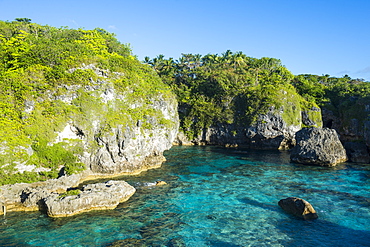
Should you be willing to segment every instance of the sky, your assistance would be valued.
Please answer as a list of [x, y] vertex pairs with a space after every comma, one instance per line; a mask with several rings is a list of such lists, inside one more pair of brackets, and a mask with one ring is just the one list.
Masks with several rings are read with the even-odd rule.
[[16, 18], [29, 18], [35, 23], [57, 27], [92, 29], [99, 27], [115, 34], [120, 43], [130, 44], [134, 54], [141, 60], [146, 56], [153, 58], [161, 54], [177, 59], [184, 53], [201, 54], [221, 54], [228, 50], [235, 52], [241, 51], [248, 56], [257, 58], [266, 57], [278, 58], [294, 74], [313, 74], [340, 77], [348, 75], [352, 78], [360, 78], [370, 81], [370, 0], [130, 0], [63, 0], [59, 1], [49, 0], [0, 0], [0, 20], [12, 21]]

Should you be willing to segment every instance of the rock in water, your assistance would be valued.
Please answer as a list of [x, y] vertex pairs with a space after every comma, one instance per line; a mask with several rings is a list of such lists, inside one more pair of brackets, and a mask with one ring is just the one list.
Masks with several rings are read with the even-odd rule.
[[282, 209], [288, 213], [304, 219], [307, 220], [317, 219], [318, 218], [317, 214], [315, 210], [310, 203], [302, 199], [295, 197], [288, 197], [290, 198], [283, 199], [278, 202], [278, 204]]
[[292, 149], [290, 157], [293, 162], [311, 165], [334, 166], [339, 163], [347, 161], [346, 151], [340, 141], [337, 133], [334, 129], [322, 128], [317, 128], [313, 127], [311, 128], [304, 128], [296, 133], [296, 146]]
[[168, 184], [164, 181], [156, 181], [156, 186], [166, 185]]
[[43, 200], [44, 201], [48, 215], [52, 217], [62, 217], [71, 216], [76, 214], [93, 210], [99, 210], [112, 209], [116, 208], [119, 203], [128, 200], [136, 191], [134, 187], [123, 181], [107, 181], [109, 182], [102, 183], [85, 185], [78, 195], [65, 196], [57, 194], [53, 194]]

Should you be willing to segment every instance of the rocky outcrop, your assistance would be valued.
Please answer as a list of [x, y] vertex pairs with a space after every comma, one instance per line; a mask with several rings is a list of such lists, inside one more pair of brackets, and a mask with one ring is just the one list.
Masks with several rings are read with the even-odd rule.
[[346, 152], [344, 148], [339, 139], [338, 135], [334, 129], [322, 128], [316, 128], [312, 127], [310, 128], [305, 128], [297, 132], [295, 137], [296, 141], [296, 145], [291, 151], [290, 157], [293, 162], [311, 165], [334, 166], [339, 163], [344, 162], [347, 160]]
[[312, 205], [308, 202], [300, 198], [294, 197], [288, 197], [288, 198], [280, 200], [278, 204], [284, 211], [297, 217], [298, 217], [302, 218], [306, 220], [311, 220], [319, 218], [315, 210]]
[[[224, 102], [222, 111], [219, 115], [225, 114], [222, 118], [218, 116], [215, 119], [209, 126], [202, 129], [197, 129], [203, 124], [209, 124], [210, 121], [199, 120], [210, 116], [201, 116], [203, 112], [199, 112], [186, 105], [178, 108], [182, 118], [182, 122], [193, 123], [193, 125], [187, 123], [187, 129], [183, 129], [184, 133], [180, 132], [177, 138], [177, 144], [184, 145], [193, 144], [202, 145], [206, 144], [213, 145], [220, 145], [230, 147], [239, 146], [243, 146], [254, 149], [271, 149], [275, 150], [279, 149], [283, 150], [292, 148], [295, 143], [294, 137], [295, 133], [303, 127], [311, 126], [322, 127], [321, 111], [319, 107], [314, 103], [306, 101], [294, 90], [288, 86], [282, 86], [270, 91], [266, 92], [262, 98], [252, 98], [242, 93], [234, 97], [230, 97]], [[266, 90], [261, 88], [262, 91]]]
[[135, 188], [123, 181], [107, 181], [109, 182], [102, 183], [85, 185], [81, 190], [78, 195], [71, 195], [67, 196], [56, 194], [51, 194], [43, 200], [48, 216], [55, 217], [62, 217], [71, 216], [76, 214], [93, 210], [103, 210], [116, 208], [118, 204], [127, 200], [136, 192]]
[[[179, 124], [176, 98], [167, 87], [156, 92], [147, 92], [139, 98], [132, 88], [144, 89], [132, 82], [125, 89], [117, 85], [117, 81], [124, 80], [124, 74], [111, 72], [97, 68], [93, 65], [87, 65], [75, 70], [91, 70], [97, 75], [96, 79], [86, 79], [90, 83], [67, 85], [57, 92], [46, 92], [41, 99], [26, 102], [34, 107], [27, 108], [26, 117], [30, 117], [37, 114], [35, 122], [38, 116], [36, 110], [43, 101], [58, 102], [60, 108], [77, 109], [77, 114], [73, 112], [59, 121], [57, 126], [47, 126], [47, 128], [36, 128], [37, 135], [45, 137], [42, 143], [37, 140], [27, 140], [22, 143], [35, 143], [39, 145], [19, 147], [23, 160], [10, 160], [8, 164], [0, 164], [0, 170], [2, 165], [15, 167], [12, 172], [48, 172], [52, 169], [41, 170], [43, 164], [27, 164], [33, 156], [33, 162], [38, 161], [37, 157], [42, 157], [40, 160], [50, 157], [45, 163], [49, 163], [49, 167], [53, 167], [55, 173], [59, 173], [60, 178], [38, 183], [7, 185], [0, 187], [0, 194], [4, 196], [8, 211], [17, 210], [38, 210], [42, 206], [41, 202], [49, 193], [61, 193], [76, 186], [83, 181], [96, 178], [107, 178], [125, 174], [136, 174], [149, 169], [159, 167], [165, 159], [162, 153], [171, 147], [178, 131]], [[9, 149], [1, 143], [0, 148], [0, 154], [5, 156]], [[74, 160], [67, 165], [63, 166], [65, 160]], [[148, 78], [152, 80], [159, 80], [159, 78]], [[84, 164], [85, 170], [79, 169]], [[56, 163], [50, 165], [51, 161]]]
[[369, 98], [353, 97], [353, 96], [342, 100], [339, 104], [334, 107], [333, 105], [328, 105], [323, 107], [323, 118], [324, 126], [335, 129], [340, 136], [341, 142], [345, 144], [349, 160], [353, 162], [369, 163], [370, 133], [370, 102]]
[[[38, 210], [47, 212], [49, 216], [56, 217], [62, 217], [92, 210], [114, 209], [119, 203], [128, 199], [135, 192], [135, 188], [123, 181], [110, 181], [103, 183], [84, 185], [81, 191], [76, 189], [82, 178], [88, 177], [87, 171], [80, 174], [76, 174], [46, 181], [28, 184], [22, 183], [2, 186], [0, 189], [0, 204], [5, 206], [7, 211], [34, 211]], [[80, 192], [77, 195], [68, 195], [71, 190]]]
[[[81, 140], [83, 144], [83, 153], [80, 157], [81, 162], [88, 165], [89, 169], [98, 176], [128, 174], [138, 173], [151, 168], [159, 167], [164, 160], [163, 151], [168, 150], [171, 146], [177, 134], [179, 122], [177, 112], [177, 102], [174, 96], [169, 92], [154, 94], [148, 93], [144, 102], [144, 98], [132, 98], [131, 94], [133, 93], [129, 88], [124, 92], [117, 90], [110, 80], [111, 77], [119, 77], [123, 75], [115, 74], [110, 76], [109, 71], [100, 70], [94, 67], [89, 66], [82, 69], [93, 69], [96, 74], [103, 77], [96, 86], [89, 89], [94, 96], [94, 100], [98, 99], [107, 106], [105, 107], [92, 109], [90, 123], [73, 120], [66, 124], [66, 128], [70, 128], [70, 132], [76, 133], [63, 138], [63, 131], [58, 136], [60, 140], [68, 139]], [[106, 117], [109, 117], [109, 110], [117, 119], [107, 126]]]
[[9, 185], [5, 185], [0, 187], [0, 198], [2, 198], [3, 202], [6, 206], [8, 211], [32, 211], [39, 210], [42, 206], [41, 202], [43, 198], [47, 197], [52, 193], [64, 193], [70, 188], [76, 187], [80, 183], [81, 179], [87, 175], [86, 172], [79, 174], [74, 174], [70, 176], [63, 176], [57, 179], [53, 179], [42, 182], [30, 183], [20, 183]]
[[272, 107], [269, 112], [260, 115], [256, 123], [248, 128], [246, 133], [250, 146], [260, 149], [288, 149], [294, 146], [295, 141], [294, 139], [294, 135], [301, 127], [300, 123], [297, 125], [292, 124], [290, 125], [284, 120], [282, 114], [275, 111]]
[[[98, 176], [114, 176], [122, 174], [133, 174], [152, 168], [158, 167], [164, 161], [163, 152], [171, 147], [178, 131], [179, 123], [177, 109], [177, 101], [174, 94], [168, 88], [164, 88], [159, 78], [148, 72], [147, 79], [155, 81], [158, 88], [151, 88], [139, 80], [133, 81], [128, 83], [124, 73], [118, 73], [100, 69], [92, 64], [71, 70], [67, 73], [74, 73], [87, 70], [96, 75], [90, 78], [83, 78], [83, 82], [78, 82], [66, 85], [61, 85], [40, 95], [40, 98], [31, 98], [26, 100], [25, 118], [33, 118], [34, 127], [24, 126], [26, 133], [32, 132], [27, 128], [34, 128], [35, 134], [26, 136], [23, 142], [19, 141], [23, 146], [15, 148], [22, 159], [11, 158], [7, 153], [12, 151], [6, 144], [6, 142], [0, 143], [0, 155], [8, 156], [8, 163], [3, 165], [15, 167], [11, 172], [48, 172], [52, 169], [42, 167], [43, 163], [56, 163], [48, 166], [65, 174], [70, 174], [80, 170], [81, 162], [90, 171]], [[47, 120], [36, 109], [45, 109], [55, 115], [49, 117], [57, 119], [57, 126], [43, 126]], [[63, 160], [71, 160], [67, 167], [62, 168]], [[126, 81], [126, 86], [120, 85], [121, 81]], [[58, 105], [58, 110], [54, 111], [53, 105]], [[43, 137], [33, 141], [34, 136]], [[32, 155], [34, 164], [29, 163]], [[51, 102], [44, 107], [45, 102]], [[74, 162], [73, 157], [78, 157]], [[147, 89], [149, 92], [141, 92]], [[65, 112], [69, 113], [61, 117]], [[34, 146], [28, 143], [36, 143]]]
[[294, 112], [292, 117], [296, 122], [289, 123], [284, 117], [284, 107], [277, 109], [273, 106], [264, 114], [260, 114], [255, 122], [249, 125], [225, 124], [219, 123], [208, 128], [203, 129], [201, 134], [192, 140], [189, 140], [184, 133], [180, 131], [175, 141], [175, 144], [180, 145], [207, 145], [238, 146], [244, 146], [255, 149], [286, 150], [292, 148], [295, 144], [295, 134], [299, 129], [306, 124], [317, 126], [321, 126], [321, 118], [318, 117], [319, 121], [314, 122], [309, 112], [313, 112], [317, 115], [320, 116], [321, 113], [319, 108], [314, 108], [314, 110], [300, 111], [299, 106]]

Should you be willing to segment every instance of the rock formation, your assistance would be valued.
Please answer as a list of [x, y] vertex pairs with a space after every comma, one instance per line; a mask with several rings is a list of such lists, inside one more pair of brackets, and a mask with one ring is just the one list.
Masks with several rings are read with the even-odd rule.
[[366, 163], [370, 163], [370, 156], [368, 148], [365, 142], [345, 142], [344, 145], [344, 149], [345, 147], [348, 157], [348, 158], [351, 162]]
[[[147, 102], [143, 102], [142, 98], [131, 99], [129, 88], [127, 92], [119, 92], [110, 81], [108, 75], [109, 72], [105, 72], [106, 77], [99, 81], [99, 84], [90, 89], [92, 95], [96, 95], [92, 100], [99, 100], [107, 106], [102, 108], [98, 107], [90, 109], [90, 124], [82, 123], [73, 119], [69, 121], [66, 125], [74, 135], [63, 136], [63, 131], [57, 136], [61, 140], [70, 139], [82, 141], [83, 145], [83, 153], [80, 157], [81, 162], [88, 165], [91, 171], [99, 176], [110, 175], [117, 175], [127, 173], [136, 173], [150, 168], [157, 167], [164, 161], [163, 152], [171, 147], [172, 143], [176, 136], [178, 128], [177, 103], [175, 97], [168, 92], [147, 95]], [[119, 118], [113, 122], [116, 123], [107, 125], [106, 121], [101, 117], [109, 117], [105, 115], [110, 111]], [[88, 66], [81, 69], [93, 69], [97, 75], [103, 74], [102, 71], [92, 66]], [[141, 117], [137, 118], [137, 114], [141, 115], [147, 113]]]
[[155, 183], [156, 186], [166, 185], [168, 184], [164, 181], [156, 181], [156, 185]]
[[[200, 145], [205, 144], [227, 146], [231, 147], [232, 146], [244, 145], [250, 148], [259, 149], [287, 149], [293, 145], [294, 141], [293, 139], [294, 133], [300, 129], [300, 124], [296, 126], [294, 125], [288, 125], [284, 120], [281, 114], [279, 114], [274, 111], [274, 107], [273, 107], [265, 114], [260, 114], [254, 124], [242, 126], [234, 124], [218, 124], [204, 129], [201, 135], [191, 141], [194, 144]], [[178, 139], [183, 143], [189, 143], [189, 140], [183, 137], [183, 133]]]
[[335, 129], [340, 136], [341, 143], [345, 143], [345, 147], [350, 161], [354, 162], [369, 163], [370, 159], [369, 149], [370, 147], [370, 123], [369, 119], [370, 109], [370, 101], [368, 97], [364, 97], [364, 98], [352, 96], [342, 100], [337, 106], [331, 105], [323, 107], [323, 126]]
[[317, 214], [315, 210], [310, 203], [300, 198], [294, 197], [288, 197], [288, 198], [280, 200], [278, 204], [284, 211], [295, 216], [302, 218], [306, 220], [311, 220], [316, 219], [318, 218]]
[[[95, 74], [97, 79], [87, 78], [88, 84], [82, 84], [65, 85], [63, 89], [45, 92], [40, 99], [29, 99], [27, 104], [34, 107], [28, 107], [25, 116], [34, 118], [35, 126], [31, 126], [38, 134], [28, 136], [29, 140], [23, 141], [24, 145], [17, 147], [20, 151], [22, 160], [9, 160], [9, 164], [0, 164], [14, 168], [10, 173], [32, 172], [36, 174], [40, 172], [53, 172], [60, 175], [58, 179], [28, 184], [7, 185], [0, 187], [0, 195], [5, 196], [5, 202], [9, 211], [14, 210], [36, 210], [43, 206], [39, 203], [51, 192], [62, 193], [85, 180], [101, 177], [106, 178], [117, 176], [123, 174], [135, 174], [148, 169], [159, 167], [164, 160], [163, 152], [171, 147], [178, 131], [179, 124], [176, 99], [170, 90], [163, 85], [155, 75], [147, 73], [148, 80], [157, 80], [157, 89], [146, 92], [139, 91], [145, 89], [136, 82], [132, 82], [124, 88], [117, 83], [126, 79], [124, 74], [100, 69], [91, 64], [68, 72], [89, 70]], [[39, 128], [44, 125], [42, 115], [35, 110], [45, 101], [51, 102], [61, 108], [77, 110], [59, 119], [58, 126], [50, 126]], [[4, 155], [11, 150], [4, 143], [0, 143], [0, 154]], [[30, 161], [42, 163], [37, 165], [27, 163]], [[53, 169], [41, 166], [46, 163]], [[34, 136], [43, 138], [33, 140]], [[143, 94], [139, 98], [137, 91]]]
[[[277, 108], [275, 106], [271, 106], [266, 113], [258, 115], [257, 120], [249, 125], [245, 124], [223, 124], [219, 123], [204, 129], [203, 129], [202, 133], [192, 140], [188, 139], [184, 133], [181, 130], [175, 141], [175, 144], [182, 145], [189, 145], [193, 144], [200, 145], [204, 144], [228, 146], [236, 146], [240, 145], [255, 149], [286, 150], [292, 148], [295, 144], [295, 133], [300, 130], [302, 126], [306, 126], [308, 124], [318, 127], [322, 126], [320, 109], [315, 107], [303, 110], [300, 106], [295, 105], [285, 102], [289, 106]], [[287, 119], [286, 115], [288, 115], [290, 119]], [[315, 119], [311, 117], [315, 115]], [[290, 107], [292, 109], [286, 109]]]
[[[103, 183], [85, 185], [80, 191], [75, 189], [79, 184], [82, 178], [87, 177], [88, 170], [80, 174], [76, 174], [46, 181], [28, 184], [24, 183], [20, 183], [11, 185], [7, 185], [0, 187], [0, 206], [4, 205], [8, 211], [33, 211], [37, 210], [46, 211], [50, 217], [61, 217], [68, 216], [87, 211], [93, 210], [114, 209], [119, 203], [128, 199], [135, 192], [135, 188], [123, 181], [110, 181]], [[79, 192], [78, 195], [68, 195], [71, 189]]]
[[279, 113], [272, 108], [265, 114], [261, 114], [258, 118], [257, 122], [253, 125], [249, 127], [246, 134], [249, 140], [249, 146], [255, 147], [261, 149], [288, 149], [294, 146], [294, 135], [301, 127], [301, 121], [297, 125], [293, 124], [289, 124], [284, 120], [283, 115], [283, 111]]
[[311, 165], [334, 166], [339, 163], [344, 162], [347, 160], [346, 152], [344, 148], [339, 139], [338, 135], [334, 129], [322, 128], [316, 128], [313, 127], [309, 128], [304, 128], [296, 133], [295, 140], [296, 138], [296, 145], [291, 151], [291, 155], [290, 157], [293, 162]]
[[21, 183], [6, 185], [0, 187], [0, 198], [2, 198], [3, 202], [6, 206], [9, 211], [32, 211], [39, 210], [42, 206], [42, 200], [48, 196], [52, 193], [64, 193], [70, 188], [76, 187], [80, 182], [82, 177], [86, 177], [86, 172], [79, 174], [74, 174], [70, 176], [63, 176], [57, 179], [53, 179], [42, 182], [30, 183]]
[[123, 181], [107, 181], [109, 182], [102, 183], [85, 185], [77, 195], [72, 195], [66, 196], [54, 193], [44, 199], [45, 207], [48, 215], [52, 217], [62, 217], [71, 216], [76, 214], [93, 210], [99, 210], [112, 209], [116, 208], [118, 204], [127, 200], [136, 192], [135, 188]]

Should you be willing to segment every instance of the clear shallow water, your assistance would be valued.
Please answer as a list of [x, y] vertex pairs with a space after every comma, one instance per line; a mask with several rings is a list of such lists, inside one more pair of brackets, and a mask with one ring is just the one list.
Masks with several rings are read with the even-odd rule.
[[[114, 210], [91, 212], [63, 219], [52, 219], [39, 212], [23, 213], [10, 212], [4, 217], [0, 216], [0, 246], [108, 246], [112, 245], [121, 246], [216, 246], [224, 247], [251, 246], [370, 246], [370, 165], [346, 164], [331, 168], [303, 166], [289, 163], [289, 154], [285, 152], [269, 151], [252, 151], [237, 149], [225, 149], [214, 147], [175, 147], [166, 153], [167, 160], [161, 168], [148, 171], [137, 176], [121, 177], [138, 189], [136, 194], [127, 202], [121, 204]], [[298, 196], [312, 203], [320, 218], [314, 221], [304, 221], [284, 213], [277, 204], [279, 200], [291, 196]], [[167, 181], [168, 185], [162, 186], [149, 186], [157, 180]]]

